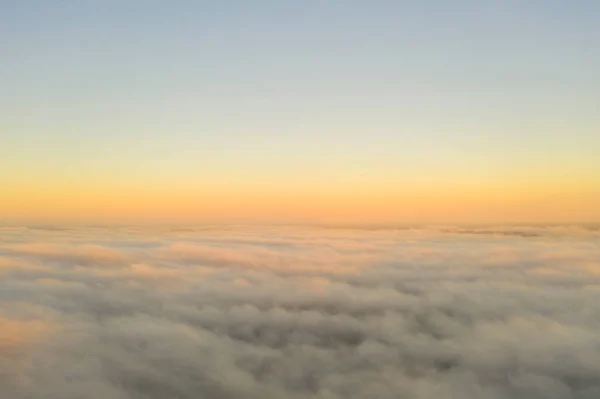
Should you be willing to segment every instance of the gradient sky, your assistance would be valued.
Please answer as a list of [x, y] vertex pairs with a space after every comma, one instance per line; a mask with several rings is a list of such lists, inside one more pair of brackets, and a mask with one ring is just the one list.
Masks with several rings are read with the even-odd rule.
[[299, 1], [0, 0], [0, 221], [53, 222], [255, 220], [336, 220], [402, 222], [576, 222], [600, 220], [600, 4], [594, 0], [400, 1]]

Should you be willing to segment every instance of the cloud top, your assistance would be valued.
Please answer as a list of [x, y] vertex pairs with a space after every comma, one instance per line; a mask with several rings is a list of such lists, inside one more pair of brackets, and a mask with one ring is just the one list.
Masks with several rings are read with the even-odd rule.
[[582, 227], [517, 227], [471, 228], [435, 226], [425, 228], [395, 229], [241, 228], [229, 229], [0, 229], [0, 360], [0, 391], [8, 398], [49, 399], [226, 398], [405, 398], [426, 399], [453, 397], [471, 399], [588, 399], [600, 397], [600, 232]]

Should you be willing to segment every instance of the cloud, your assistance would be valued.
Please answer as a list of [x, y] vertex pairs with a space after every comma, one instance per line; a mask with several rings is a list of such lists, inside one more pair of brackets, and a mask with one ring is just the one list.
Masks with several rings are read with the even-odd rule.
[[35, 242], [30, 243], [7, 245], [0, 246], [0, 251], [6, 255], [10, 255], [15, 257], [30, 258], [48, 262], [54, 262], [62, 264], [88, 266], [90, 265], [119, 266], [125, 264], [127, 261], [126, 257], [114, 249], [92, 244], [80, 245], [59, 245], [51, 243], [41, 243]]
[[[93, 399], [182, 398], [363, 398], [568, 399], [600, 398], [600, 247], [596, 230], [535, 227], [537, 234], [468, 233], [457, 227], [429, 227], [422, 229], [351, 230], [290, 228], [156, 230], [66, 229], [10, 231], [11, 237], [18, 233], [22, 242], [3, 244], [0, 249], [0, 358], [12, 366], [0, 366], [0, 390], [6, 398], [65, 399], [84, 397]], [[521, 229], [508, 226], [501, 231]]]
[[18, 385], [26, 382], [27, 377], [25, 371], [27, 353], [32, 350], [37, 342], [47, 336], [51, 333], [52, 327], [42, 320], [30, 320], [12, 319], [0, 316], [0, 386], [9, 391], [17, 390]]

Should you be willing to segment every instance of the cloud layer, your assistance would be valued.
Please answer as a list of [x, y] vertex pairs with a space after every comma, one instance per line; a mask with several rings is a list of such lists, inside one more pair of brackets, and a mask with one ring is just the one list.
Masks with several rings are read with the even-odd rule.
[[236, 228], [171, 229], [145, 228], [99, 228], [55, 229], [0, 228], [0, 398], [12, 399], [269, 398], [336, 398], [589, 399], [600, 397], [600, 230], [578, 226], [466, 228], [442, 227], [396, 229]]

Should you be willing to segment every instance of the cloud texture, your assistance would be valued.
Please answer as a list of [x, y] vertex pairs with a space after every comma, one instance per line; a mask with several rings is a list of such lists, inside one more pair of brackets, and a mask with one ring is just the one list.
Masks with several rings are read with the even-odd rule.
[[448, 226], [412, 229], [222, 228], [185, 229], [109, 228], [52, 229], [0, 228], [0, 399], [77, 399], [251, 398], [564, 399], [596, 399], [600, 397], [600, 231], [579, 226], [466, 228]]

